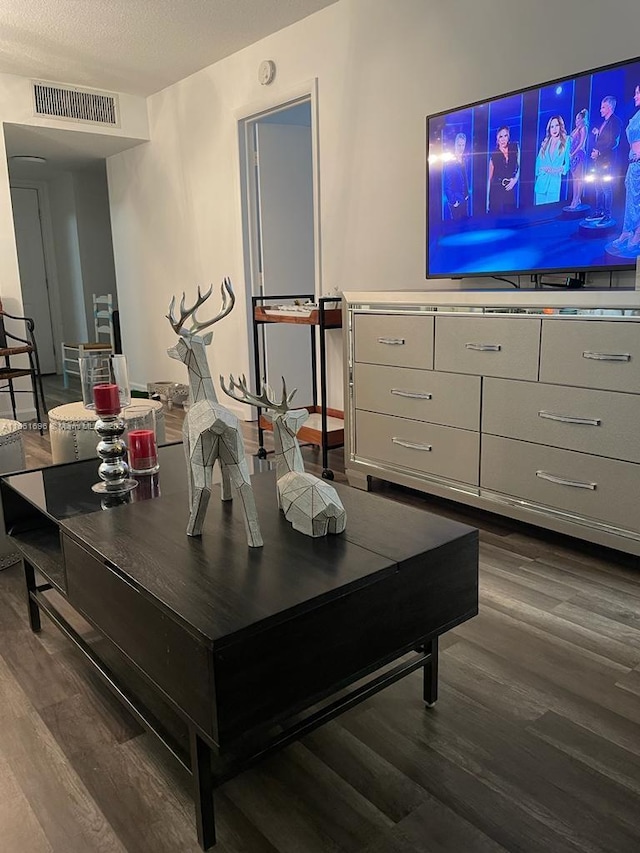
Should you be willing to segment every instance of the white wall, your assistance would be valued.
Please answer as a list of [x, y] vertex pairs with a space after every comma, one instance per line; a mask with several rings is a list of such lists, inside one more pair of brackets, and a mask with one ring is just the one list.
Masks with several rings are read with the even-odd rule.
[[56, 269], [62, 312], [62, 336], [65, 341], [87, 341], [87, 319], [83, 293], [82, 271], [80, 257], [73, 173], [64, 172], [49, 183], [49, 202], [55, 250]]
[[87, 327], [90, 341], [95, 339], [92, 294], [102, 295], [111, 294], [114, 298], [114, 306], [117, 306], [116, 282], [105, 162], [94, 164], [91, 168], [80, 170], [73, 173], [78, 233], [79, 251], [83, 285]]
[[[123, 340], [134, 382], [142, 385], [151, 379], [184, 379], [184, 368], [163, 355], [174, 336], [164, 316], [172, 294], [231, 275], [240, 299], [232, 316], [216, 327], [211, 359], [213, 374], [248, 371], [244, 294], [237, 122], [239, 111], [273, 104], [304, 82], [317, 76], [319, 97], [319, 138], [323, 292], [347, 289], [435, 289], [425, 281], [425, 115], [638, 54], [638, 0], [611, 0], [605, 5], [576, 0], [525, 2], [510, 0], [343, 0], [148, 99], [151, 142], [108, 159], [108, 171]], [[272, 86], [262, 88], [257, 81], [257, 66], [265, 57], [275, 60], [278, 73]], [[340, 395], [337, 361], [339, 342], [332, 336], [333, 395]]]
[[47, 183], [59, 294], [62, 311], [62, 341], [93, 341], [95, 337], [92, 294], [112, 294], [117, 305], [116, 285], [105, 165], [103, 161], [86, 168], [60, 174]]
[[18, 264], [9, 181], [8, 166], [6, 154], [4, 134], [0, 132], [0, 280], [2, 284], [2, 298], [3, 306], [7, 312], [18, 315], [22, 313], [22, 299], [20, 290]]

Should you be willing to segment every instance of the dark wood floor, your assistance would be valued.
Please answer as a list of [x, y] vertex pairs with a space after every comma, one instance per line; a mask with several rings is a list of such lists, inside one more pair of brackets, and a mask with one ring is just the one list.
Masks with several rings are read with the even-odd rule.
[[[484, 853], [488, 851], [587, 851], [591, 853], [636, 853], [640, 848], [640, 573], [637, 561], [480, 514], [466, 513], [403, 489], [375, 485], [387, 497], [472, 522], [481, 529], [481, 614], [446, 637], [442, 643], [440, 700], [431, 712], [422, 705], [420, 676], [416, 673], [224, 786], [216, 796], [220, 853], [325, 853], [330, 850], [351, 853]], [[0, 850], [4, 853], [114, 853], [185, 853], [197, 851], [189, 779], [148, 735], [143, 733], [98, 683], [76, 650], [49, 624], [35, 637], [28, 629], [18, 566], [0, 573]], [[32, 434], [27, 437], [29, 461], [46, 458], [46, 440]], [[319, 462], [316, 451], [305, 449], [309, 471]], [[170, 429], [179, 430], [180, 412], [170, 414]], [[341, 451], [334, 451], [331, 464], [340, 473]]]

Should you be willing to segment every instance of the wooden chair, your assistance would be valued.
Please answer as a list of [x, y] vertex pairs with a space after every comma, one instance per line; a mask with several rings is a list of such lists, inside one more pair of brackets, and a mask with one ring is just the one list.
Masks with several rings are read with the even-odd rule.
[[69, 375], [79, 376], [79, 358], [88, 352], [93, 354], [116, 351], [116, 333], [113, 303], [112, 294], [100, 295], [93, 294], [93, 306], [95, 341], [80, 343], [62, 343], [62, 364], [64, 388], [69, 388]]
[[[5, 382], [0, 389], [9, 391], [14, 421], [17, 420], [16, 411], [16, 393], [33, 393], [37, 421], [41, 436], [43, 432], [40, 404], [42, 400], [42, 414], [46, 413], [47, 409], [43, 388], [37, 346], [34, 331], [35, 325], [33, 319], [9, 314], [3, 309], [0, 301], [0, 382]], [[25, 324], [24, 338], [6, 330], [5, 323], [5, 318]], [[30, 391], [14, 388], [14, 379], [27, 376], [31, 378], [32, 387]], [[20, 356], [20, 363], [19, 367], [11, 360]], [[25, 362], [24, 355], [28, 360], [28, 368]], [[2, 358], [5, 364], [1, 363]]]
[[98, 296], [93, 293], [93, 306], [95, 333], [95, 341], [105, 343], [108, 341], [112, 348], [115, 349], [115, 338], [114, 319], [113, 296], [109, 294]]

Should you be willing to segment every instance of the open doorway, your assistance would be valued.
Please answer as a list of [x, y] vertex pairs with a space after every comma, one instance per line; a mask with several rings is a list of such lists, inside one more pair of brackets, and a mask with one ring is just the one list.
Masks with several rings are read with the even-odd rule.
[[[251, 361], [253, 366], [253, 319], [251, 315], [251, 297], [259, 296], [275, 303], [282, 297], [316, 296], [320, 292], [318, 230], [319, 221], [316, 164], [315, 93], [310, 91], [304, 95], [242, 118], [239, 123], [242, 179], [244, 248]], [[283, 375], [289, 389], [297, 388], [296, 405], [309, 406], [313, 398], [310, 331], [308, 326], [267, 324], [258, 326], [258, 343], [263, 374], [278, 396]], [[263, 377], [253, 376], [254, 386], [258, 387]]]
[[116, 304], [117, 297], [106, 167], [106, 157], [139, 144], [141, 140], [108, 136], [101, 133], [5, 123], [3, 127], [7, 155], [22, 304], [13, 306], [14, 312], [33, 317], [42, 373], [61, 373], [61, 346], [63, 342], [90, 341], [94, 339], [93, 294], [110, 294]]
[[52, 164], [45, 170], [29, 174], [10, 163], [10, 187], [23, 313], [34, 320], [34, 329], [42, 374], [62, 373], [62, 342], [90, 341], [94, 340], [93, 294], [110, 294], [116, 302], [116, 286], [105, 161], [101, 159], [80, 167], [57, 168]]

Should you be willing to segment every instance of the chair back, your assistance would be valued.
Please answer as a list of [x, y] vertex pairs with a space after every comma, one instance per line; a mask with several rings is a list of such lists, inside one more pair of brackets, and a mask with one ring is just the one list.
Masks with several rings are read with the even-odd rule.
[[5, 328], [4, 323], [4, 319], [2, 314], [0, 311], [0, 348], [4, 349], [8, 347]]
[[7, 336], [5, 328], [4, 319], [4, 310], [2, 305], [2, 301], [0, 298], [0, 348], [5, 349], [9, 346], [7, 340]]
[[[10, 396], [13, 415], [13, 420], [17, 419], [16, 400], [16, 395], [23, 393], [32, 393], [35, 406], [37, 424], [41, 435], [43, 435], [43, 428], [41, 416], [40, 399], [43, 406], [42, 413], [46, 415], [47, 409], [40, 369], [40, 365], [34, 331], [34, 322], [32, 318], [21, 316], [13, 315], [5, 311], [0, 299], [0, 349], [2, 353], [4, 364], [0, 365], [0, 382], [6, 382], [0, 386], [0, 391], [8, 390]], [[7, 331], [4, 324], [5, 317], [13, 321], [18, 321], [24, 325], [23, 337], [16, 333]], [[31, 380], [31, 389], [14, 388], [14, 380], [28, 376]], [[15, 364], [10, 361], [14, 356], [19, 356], [20, 364]], [[26, 355], [28, 362], [28, 366], [24, 363]]]
[[111, 294], [99, 295], [93, 294], [93, 307], [95, 330], [95, 341], [100, 342], [109, 343], [115, 350], [114, 329], [113, 316], [114, 312], [113, 303], [113, 297]]

